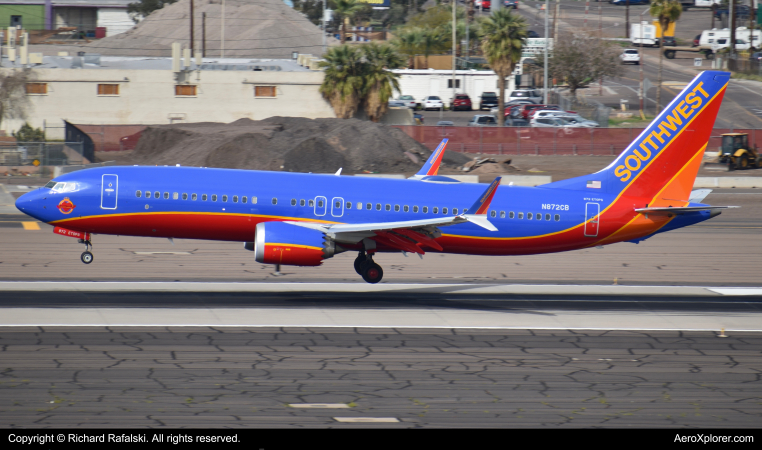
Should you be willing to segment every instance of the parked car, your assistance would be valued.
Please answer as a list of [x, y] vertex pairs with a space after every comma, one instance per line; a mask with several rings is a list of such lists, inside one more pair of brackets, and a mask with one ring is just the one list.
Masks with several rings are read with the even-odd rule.
[[560, 118], [575, 126], [591, 128], [599, 127], [599, 123], [591, 120], [586, 119], [578, 114], [555, 110], [541, 110], [534, 112], [533, 118], [542, 118], [551, 117]]
[[468, 122], [467, 126], [472, 127], [495, 126], [497, 126], [497, 121], [495, 116], [489, 115], [474, 115], [472, 119]]
[[[665, 36], [664, 39], [664, 46], [677, 46], [676, 40], [674, 36]], [[657, 38], [656, 42], [659, 43], [659, 39]]]
[[[749, 6], [745, 5], [736, 5], [734, 11], [735, 9], [735, 14], [737, 19], [748, 19], [750, 14], [750, 10]], [[724, 15], [729, 15], [729, 10], [727, 7], [722, 9], [717, 9], [714, 14], [716, 18], [720, 19]]]
[[396, 100], [389, 100], [388, 105], [390, 107], [406, 107], [406, 105], [404, 101]]
[[484, 11], [489, 11], [491, 8], [491, 0], [474, 0], [474, 7], [476, 8], [480, 8]]
[[450, 109], [454, 111], [457, 110], [461, 110], [472, 111], [472, 103], [470, 97], [466, 94], [456, 94], [456, 95], [451, 105]]
[[[629, 0], [629, 4], [632, 5], [648, 4], [651, 2], [648, 0]], [[627, 4], [627, 0], [609, 0], [609, 3], [614, 5], [623, 6]]]
[[518, 118], [507, 118], [506, 117], [504, 126], [509, 127], [525, 127], [529, 126], [529, 122], [527, 120]]
[[694, 39], [692, 43], [692, 47], [696, 47], [700, 45], [701, 33], [694, 38]]
[[503, 3], [505, 8], [509, 8], [518, 9], [519, 3], [519, 1], [517, 0], [504, 0], [504, 2]]
[[534, 118], [530, 120], [530, 127], [542, 129], [561, 129], [567, 134], [573, 133], [575, 127], [570, 123], [560, 118], [552, 117], [545, 117], [541, 118]]
[[640, 56], [638, 50], [634, 49], [624, 49], [622, 53], [621, 53], [619, 57], [622, 64], [629, 64], [631, 63], [636, 65], [640, 65]]
[[752, 54], [751, 53], [750, 60], [755, 61], [762, 61], [762, 52], [756, 52]]
[[450, 126], [454, 126], [454, 122], [450, 121], [438, 121], [436, 125], [437, 126], [445, 126], [443, 127]]
[[515, 90], [509, 95], [507, 101], [519, 100], [527, 100], [533, 103], [537, 104], [543, 101], [542, 94], [539, 90], [523, 89]]
[[498, 95], [494, 92], [483, 92], [480, 97], [479, 110], [490, 109], [493, 107], [497, 107], [498, 103]]
[[526, 105], [521, 105], [519, 112], [519, 117], [528, 120], [530, 117], [530, 113], [536, 110], [561, 110], [557, 105], [548, 105], [528, 104]]
[[422, 105], [424, 110], [436, 110], [443, 109], [444, 105], [440, 97], [436, 96], [428, 96], [423, 100]]
[[408, 107], [412, 109], [416, 108], [418, 104], [413, 96], [409, 95], [402, 95], [396, 100], [399, 101], [404, 102], [406, 107]]

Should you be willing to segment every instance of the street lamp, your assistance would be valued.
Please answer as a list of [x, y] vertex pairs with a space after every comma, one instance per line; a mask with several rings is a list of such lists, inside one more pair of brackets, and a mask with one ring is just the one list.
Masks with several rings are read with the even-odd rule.
[[640, 15], [640, 34], [639, 57], [639, 64], [640, 84], [639, 91], [640, 111], [640, 115], [643, 120], [645, 120], [644, 111], [644, 95], [645, 97], [644, 86], [643, 69], [644, 61], [642, 56], [643, 40], [643, 15], [650, 10], [646, 8]]

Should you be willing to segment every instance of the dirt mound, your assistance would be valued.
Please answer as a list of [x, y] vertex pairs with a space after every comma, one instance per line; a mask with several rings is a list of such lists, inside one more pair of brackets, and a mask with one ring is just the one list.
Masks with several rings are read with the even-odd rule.
[[[194, 46], [197, 51], [203, 47], [202, 36], [206, 37], [206, 57], [220, 57], [224, 53], [224, 57], [291, 58], [291, 52], [318, 55], [322, 54], [322, 35], [320, 29], [298, 12], [287, 6], [280, 0], [262, 0], [255, 2], [236, 0], [227, 0], [224, 10], [224, 26], [223, 21], [223, 8], [221, 0], [210, 0], [194, 3]], [[105, 38], [82, 47], [87, 51], [116, 56], [171, 56], [171, 42], [180, 42], [186, 47], [190, 46], [189, 29], [190, 0], [181, 0], [152, 13], [129, 31]], [[337, 45], [338, 41], [329, 36], [327, 45]], [[206, 14], [206, 30], [202, 29], [202, 14]], [[224, 43], [221, 37], [224, 29]]]
[[[361, 173], [366, 172], [387, 173], [416, 172], [432, 152], [399, 129], [376, 123], [354, 119], [312, 119], [288, 117], [273, 117], [259, 121], [241, 119], [229, 124], [207, 123], [150, 126], [144, 131], [130, 160], [129, 164], [202, 166], [262, 170], [275, 170], [331, 173], [343, 167], [345, 173]], [[468, 157], [447, 151], [442, 166], [456, 168], [468, 161]]]

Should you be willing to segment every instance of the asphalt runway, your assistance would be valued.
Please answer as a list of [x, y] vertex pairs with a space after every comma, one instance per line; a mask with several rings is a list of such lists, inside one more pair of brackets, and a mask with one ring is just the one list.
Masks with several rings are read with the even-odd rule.
[[8, 427], [209, 427], [316, 428], [421, 427], [466, 428], [553, 427], [758, 427], [762, 416], [762, 329], [759, 272], [760, 192], [729, 190], [711, 194], [709, 203], [742, 205], [702, 225], [658, 236], [638, 245], [624, 244], [561, 254], [493, 258], [429, 254], [422, 259], [394, 254], [378, 256], [387, 274], [377, 287], [360, 282], [351, 268], [353, 255], [341, 254], [317, 268], [283, 268], [281, 275], [258, 263], [239, 244], [95, 236], [95, 262], [87, 267], [78, 260], [83, 247], [38, 223], [36, 228], [21, 216], [3, 216], [0, 231], [0, 423]]

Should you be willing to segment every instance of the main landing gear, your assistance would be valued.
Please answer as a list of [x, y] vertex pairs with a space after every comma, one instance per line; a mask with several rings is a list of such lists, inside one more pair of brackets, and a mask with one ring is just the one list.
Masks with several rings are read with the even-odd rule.
[[357, 273], [362, 276], [365, 281], [372, 284], [380, 282], [383, 277], [383, 269], [372, 260], [372, 253], [366, 253], [362, 250], [358, 255], [354, 262], [354, 267]]
[[94, 259], [93, 255], [90, 250], [92, 249], [92, 244], [90, 240], [86, 240], [80, 239], [77, 241], [86, 245], [86, 251], [81, 254], [81, 261], [85, 264], [90, 264], [93, 260]]

